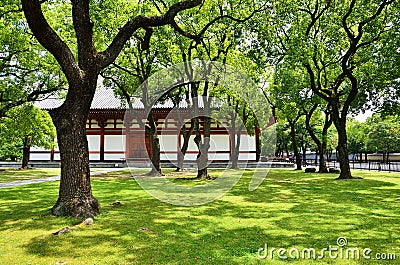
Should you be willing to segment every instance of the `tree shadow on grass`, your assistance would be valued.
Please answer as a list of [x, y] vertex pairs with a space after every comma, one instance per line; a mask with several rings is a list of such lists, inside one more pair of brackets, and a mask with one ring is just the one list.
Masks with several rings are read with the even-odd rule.
[[[398, 212], [394, 202], [398, 196], [398, 190], [394, 189], [395, 184], [382, 181], [368, 180], [345, 182], [336, 182], [328, 176], [308, 175], [304, 178], [297, 174], [281, 175], [271, 174], [257, 190], [252, 192], [248, 191], [249, 176], [245, 176], [232, 190], [223, 197], [207, 205], [191, 207], [180, 207], [161, 202], [146, 193], [132, 179], [102, 179], [93, 181], [93, 189], [102, 206], [102, 214], [96, 217], [94, 225], [58, 237], [51, 235], [52, 229], [73, 223], [74, 219], [40, 216], [47, 209], [43, 205], [52, 205], [56, 199], [57, 185], [48, 183], [35, 185], [29, 190], [17, 189], [18, 194], [8, 194], [6, 202], [0, 205], [1, 210], [13, 199], [21, 200], [6, 211], [18, 211], [16, 216], [0, 218], [1, 222], [7, 224], [0, 231], [9, 229], [32, 230], [43, 229], [49, 231], [32, 238], [23, 247], [28, 254], [40, 258], [49, 258], [54, 257], [67, 260], [72, 264], [80, 262], [92, 263], [183, 264], [254, 264], [260, 262], [256, 251], [267, 243], [272, 247], [313, 247], [320, 249], [336, 244], [336, 240], [340, 235], [348, 238], [350, 246], [359, 247], [368, 247], [376, 251], [386, 251], [396, 248], [400, 240], [397, 225], [399, 221]], [[117, 206], [109, 205], [115, 200], [120, 200], [123, 205]], [[34, 204], [23, 201], [35, 200]]]

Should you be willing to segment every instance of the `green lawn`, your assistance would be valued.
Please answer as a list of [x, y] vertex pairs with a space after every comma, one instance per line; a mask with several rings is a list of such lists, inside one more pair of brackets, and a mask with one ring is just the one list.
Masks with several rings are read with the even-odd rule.
[[[364, 180], [334, 181], [335, 175], [306, 174], [292, 170], [271, 170], [267, 178], [256, 191], [249, 192], [250, 170], [228, 194], [210, 204], [193, 207], [178, 207], [161, 202], [148, 195], [126, 172], [93, 177], [93, 192], [102, 205], [102, 214], [95, 219], [94, 225], [78, 229], [58, 237], [51, 234], [63, 227], [75, 225], [77, 221], [71, 218], [58, 218], [48, 215], [48, 210], [56, 200], [58, 191], [58, 182], [45, 183], [0, 190], [0, 264], [69, 264], [266, 264], [369, 264], [400, 264], [400, 213], [399, 209], [400, 195], [400, 174], [354, 171], [356, 176], [362, 176]], [[327, 252], [324, 259], [314, 261], [307, 259], [280, 261], [275, 251], [273, 262], [268, 258], [262, 260], [257, 257], [257, 251], [267, 243], [269, 247], [290, 249], [295, 247], [299, 249], [314, 248], [319, 251], [330, 246], [337, 247], [336, 241], [339, 236], [348, 238], [348, 247], [371, 248], [373, 257], [377, 252], [397, 254], [397, 261], [329, 259]], [[122, 206], [109, 205], [116, 200], [121, 200]], [[216, 176], [221, 172], [213, 169], [212, 174]], [[166, 173], [171, 176], [171, 170]]]

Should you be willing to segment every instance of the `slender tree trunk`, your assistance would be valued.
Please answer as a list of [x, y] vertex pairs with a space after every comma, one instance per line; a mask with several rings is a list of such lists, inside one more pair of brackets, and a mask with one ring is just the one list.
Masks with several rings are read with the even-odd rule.
[[295, 123], [293, 122], [289, 122], [290, 126], [291, 132], [290, 132], [292, 140], [292, 146], [295, 158], [296, 166], [296, 170], [302, 170], [301, 160], [299, 151], [298, 151], [295, 127]]
[[148, 126], [147, 131], [149, 134], [151, 142], [151, 147], [152, 151], [151, 158], [152, 168], [150, 172], [146, 175], [153, 175], [162, 174], [161, 164], [160, 157], [160, 144], [158, 135], [156, 122], [154, 119], [152, 110], [150, 110], [147, 119], [149, 123], [149, 128]]
[[177, 160], [178, 158], [177, 164], [176, 172], [177, 170], [177, 172], [181, 171], [184, 167], [184, 158], [188, 148], [190, 137], [190, 135], [186, 137], [184, 136], [183, 135], [183, 140], [184, 140], [181, 148], [177, 155]]
[[100, 207], [98, 201], [93, 197], [90, 180], [90, 175], [88, 145], [86, 134], [86, 122], [90, 107], [96, 88], [97, 75], [87, 78], [84, 82], [80, 83], [70, 84], [69, 91], [73, 91], [77, 94], [71, 93], [68, 94], [64, 104], [60, 107], [51, 111], [50, 114], [56, 127], [58, 144], [60, 150], [61, 160], [61, 176], [59, 194], [58, 200], [52, 209], [52, 213], [57, 216], [71, 216], [77, 218], [81, 218], [92, 217], [100, 213]]
[[192, 135], [194, 128], [194, 123], [192, 118], [190, 128], [187, 130], [186, 131], [186, 127], [182, 127], [182, 130], [181, 130], [183, 138], [183, 142], [180, 151], [178, 152], [177, 159], [178, 157], [178, 162], [177, 166], [176, 171], [180, 171], [183, 169], [184, 165], [184, 158], [188, 148], [190, 137]]
[[307, 149], [306, 145], [302, 147], [302, 162], [305, 167], [307, 164], [306, 153], [306, 149]]
[[328, 173], [328, 169], [326, 165], [325, 154], [327, 149], [328, 135], [328, 131], [331, 126], [333, 121], [332, 118], [331, 114], [325, 112], [325, 119], [321, 137], [322, 137], [319, 148], [320, 150], [320, 157], [319, 172], [322, 173]]
[[325, 117], [324, 124], [322, 132], [321, 139], [318, 138], [311, 126], [310, 121], [312, 116], [314, 112], [318, 107], [316, 103], [311, 109], [310, 111], [306, 111], [306, 128], [309, 134], [318, 147], [319, 159], [319, 173], [328, 173], [328, 169], [326, 165], [326, 162], [325, 155], [327, 151], [327, 138], [328, 130], [332, 124], [332, 118], [330, 114], [326, 110], [325, 113]]
[[23, 141], [23, 151], [22, 164], [21, 168], [23, 169], [27, 169], [28, 167], [29, 158], [30, 154], [30, 143], [29, 139], [25, 138]]
[[232, 159], [231, 157], [232, 162], [231, 167], [233, 169], [237, 169], [238, 167], [238, 161], [240, 148], [241, 140], [241, 131], [243, 128], [243, 126], [241, 126], [237, 132], [235, 138], [237, 139], [232, 139], [232, 141], [236, 140], [232, 147]]
[[162, 174], [161, 164], [160, 157], [160, 144], [159, 139], [157, 133], [157, 131], [150, 130], [149, 133], [150, 139], [151, 137], [151, 141], [152, 147], [151, 145], [152, 152], [151, 156], [152, 168], [148, 175], [151, 175]]
[[236, 131], [236, 124], [237, 114], [239, 110], [238, 107], [239, 102], [237, 100], [237, 103], [235, 107], [235, 112], [231, 114], [231, 130], [232, 140], [231, 138], [232, 143], [231, 164], [231, 168], [233, 169], [237, 169], [238, 167], [238, 163], [239, 153], [241, 141], [241, 131], [242, 131], [244, 127], [244, 123], [241, 123], [238, 129]]
[[183, 138], [184, 140], [181, 148], [179, 152], [178, 153], [178, 161], [176, 171], [181, 171], [184, 167], [184, 158], [188, 148], [190, 137], [190, 135], [189, 134], [186, 138], [185, 135]]

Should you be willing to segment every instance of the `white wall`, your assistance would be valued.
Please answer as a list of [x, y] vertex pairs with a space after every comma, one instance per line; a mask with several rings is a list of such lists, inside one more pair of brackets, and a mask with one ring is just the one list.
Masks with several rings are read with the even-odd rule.
[[31, 153], [30, 156], [30, 161], [40, 161], [38, 160], [45, 161], [50, 161], [51, 157], [51, 154], [49, 153], [45, 154], [47, 153]]
[[240, 151], [255, 151], [256, 149], [256, 145], [255, 140], [256, 140], [255, 136], [243, 135], [241, 135], [241, 138]]
[[105, 135], [104, 138], [104, 148], [105, 152], [110, 151], [119, 151], [124, 152], [125, 148], [126, 136], [124, 135]]
[[210, 151], [229, 151], [230, 149], [229, 135], [211, 135], [210, 144]]
[[177, 161], [177, 155], [176, 153], [174, 154], [160, 154], [160, 158], [161, 160], [170, 161]]
[[89, 151], [100, 151], [100, 135], [87, 135], [88, 145], [89, 147]]
[[166, 151], [172, 151], [176, 152], [178, 149], [178, 140], [177, 135], [161, 135], [159, 136], [160, 142], [160, 150], [161, 152]]
[[256, 154], [254, 153], [240, 153], [239, 156], [238, 160], [255, 160], [256, 158]]
[[104, 138], [104, 150], [105, 152], [109, 151], [118, 152], [120, 153], [109, 154], [105, 153], [104, 156], [104, 160], [120, 160], [124, 158], [125, 156], [125, 150], [126, 136], [124, 135], [105, 135]]

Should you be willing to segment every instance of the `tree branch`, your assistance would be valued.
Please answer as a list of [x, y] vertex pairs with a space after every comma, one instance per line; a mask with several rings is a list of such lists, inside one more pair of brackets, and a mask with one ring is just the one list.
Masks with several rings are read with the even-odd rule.
[[[136, 30], [140, 28], [144, 28], [161, 26], [169, 24], [174, 23], [174, 17], [180, 12], [192, 8], [201, 4], [203, 0], [186, 0], [188, 1], [179, 2], [171, 6], [167, 12], [164, 15], [151, 17], [142, 16], [138, 16], [129, 21], [121, 28], [108, 48], [104, 52], [99, 53], [100, 63], [100, 68], [105, 68], [115, 60], [121, 51], [125, 44]], [[30, 0], [23, 0], [26, 1]]]
[[73, 23], [76, 35], [77, 40], [78, 52], [78, 57], [79, 65], [82, 70], [86, 70], [93, 67], [93, 63], [92, 61], [96, 52], [94, 47], [93, 38], [93, 23], [90, 19], [89, 10], [89, 0], [72, 0], [72, 11]]
[[81, 79], [81, 73], [78, 66], [76, 62], [73, 54], [67, 45], [57, 34], [50, 26], [46, 20], [43, 14], [40, 1], [36, 0], [22, 0], [22, 7], [29, 26], [41, 45], [47, 49], [51, 54], [53, 54], [66, 76], [67, 80], [71, 83]]

